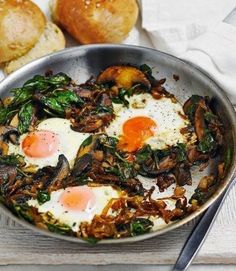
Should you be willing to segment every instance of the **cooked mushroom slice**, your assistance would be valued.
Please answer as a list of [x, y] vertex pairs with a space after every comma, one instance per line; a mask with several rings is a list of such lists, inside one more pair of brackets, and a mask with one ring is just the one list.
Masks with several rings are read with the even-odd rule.
[[17, 127], [18, 127], [19, 121], [18, 112], [12, 119], [10, 123], [10, 126]]
[[175, 157], [172, 157], [172, 155], [169, 155], [163, 158], [162, 158], [158, 164], [159, 165], [154, 165], [154, 160], [153, 163], [150, 165], [142, 164], [142, 166], [141, 167], [144, 172], [143, 176], [144, 175], [145, 175], [149, 177], [157, 177], [159, 174], [170, 171], [171, 169], [175, 167], [176, 163], [176, 161]]
[[134, 67], [128, 66], [113, 66], [108, 68], [104, 71], [98, 76], [97, 81], [99, 83], [107, 83], [111, 82], [115, 84], [116, 86], [120, 88], [122, 87], [126, 88], [130, 88], [135, 84], [140, 84], [145, 87], [149, 89], [150, 89], [151, 85], [149, 81], [143, 72]]
[[92, 155], [87, 153], [86, 153], [77, 160], [76, 161], [73, 169], [71, 175], [75, 177], [77, 177], [81, 176], [81, 175], [86, 173], [91, 169], [92, 163]]
[[15, 180], [17, 175], [17, 171], [15, 166], [5, 165], [0, 165], [0, 183], [2, 193], [4, 189], [4, 187], [9, 187], [7, 186], [12, 185]]
[[12, 142], [12, 143], [16, 144], [17, 143], [17, 139], [16, 135], [18, 135], [18, 131], [17, 128], [9, 125], [10, 126], [0, 126], [0, 140], [6, 140], [9, 136], [9, 138]]
[[177, 184], [181, 186], [184, 186], [186, 184], [191, 185], [192, 183], [192, 179], [190, 170], [189, 166], [184, 163], [180, 163], [178, 164], [177, 164], [173, 171], [174, 176], [175, 174]]
[[54, 174], [51, 180], [50, 186], [50, 190], [54, 190], [54, 187], [60, 186], [62, 182], [62, 180], [66, 178], [69, 174], [70, 172], [70, 168], [69, 163], [66, 157], [62, 154], [60, 155], [59, 156], [57, 165], [54, 170]]
[[194, 125], [196, 134], [199, 141], [203, 139], [205, 134], [205, 130], [206, 126], [204, 118], [205, 109], [203, 108], [201, 103], [199, 103], [196, 109], [194, 117]]
[[123, 186], [131, 196], [134, 195], [134, 196], [137, 195], [143, 196], [144, 194], [144, 188], [142, 184], [138, 179], [134, 178], [130, 179], [127, 179], [124, 183], [123, 182], [121, 186]]

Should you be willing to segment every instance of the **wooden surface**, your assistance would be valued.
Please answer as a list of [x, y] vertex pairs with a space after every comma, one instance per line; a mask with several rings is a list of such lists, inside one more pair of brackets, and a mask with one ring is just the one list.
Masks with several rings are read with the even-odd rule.
[[[32, 231], [24, 228], [2, 214], [0, 220], [0, 265], [13, 264], [80, 264], [95, 265], [99, 264], [103, 265], [110, 264], [173, 264], [178, 256], [182, 246], [193, 226], [193, 222], [171, 232], [152, 239], [131, 244], [111, 246], [100, 246], [82, 245], [63, 241], [43, 236]], [[195, 263], [202, 264], [236, 264], [236, 187], [234, 187], [227, 198], [221, 211], [207, 239], [195, 260]]]

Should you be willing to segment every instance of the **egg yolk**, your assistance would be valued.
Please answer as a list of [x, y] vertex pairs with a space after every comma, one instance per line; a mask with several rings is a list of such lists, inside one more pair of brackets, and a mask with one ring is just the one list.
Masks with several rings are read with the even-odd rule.
[[77, 187], [70, 187], [65, 189], [65, 190], [60, 197], [59, 201], [63, 206], [65, 208], [69, 210], [76, 211], [85, 211], [89, 212], [89, 210], [93, 208], [96, 202], [96, 198], [91, 188], [87, 186], [81, 186]]
[[148, 117], [143, 116], [140, 116], [129, 119], [123, 125], [123, 134], [118, 144], [118, 148], [124, 151], [131, 152], [133, 152], [143, 147], [145, 140], [146, 140], [152, 136], [153, 136], [155, 131], [157, 127], [157, 125], [155, 121]]
[[45, 158], [50, 156], [55, 153], [58, 149], [59, 144], [59, 140], [58, 135], [50, 131], [46, 131], [40, 130], [42, 131], [35, 131], [28, 134], [24, 139], [22, 143], [22, 149], [25, 154], [29, 157], [38, 158]]

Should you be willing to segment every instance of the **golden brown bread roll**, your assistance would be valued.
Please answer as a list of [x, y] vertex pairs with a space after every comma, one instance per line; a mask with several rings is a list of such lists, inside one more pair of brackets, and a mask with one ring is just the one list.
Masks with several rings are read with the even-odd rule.
[[97, 43], [115, 43], [120, 42], [125, 39], [137, 20], [138, 12], [138, 7], [135, 0], [54, 0], [52, 10], [55, 21], [68, 31], [68, 32], [82, 44]]
[[46, 23], [45, 17], [41, 10], [33, 2], [26, 0], [0, 0], [0, 63], [6, 62], [21, 56], [31, 49], [36, 43], [39, 39], [41, 35], [44, 31]]

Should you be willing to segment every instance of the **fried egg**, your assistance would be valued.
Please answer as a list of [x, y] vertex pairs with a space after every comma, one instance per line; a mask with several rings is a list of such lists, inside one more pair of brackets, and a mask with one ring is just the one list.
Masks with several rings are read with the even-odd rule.
[[89, 135], [88, 133], [82, 133], [76, 132], [71, 129], [71, 124], [69, 120], [60, 118], [50, 118], [39, 123], [35, 130], [31, 132], [21, 135], [19, 139], [19, 145], [14, 145], [9, 142], [9, 154], [19, 154], [23, 156], [27, 165], [35, 165], [39, 168], [46, 166], [54, 166], [57, 164], [59, 155], [63, 153], [69, 162], [70, 166], [73, 166], [76, 155], [79, 148], [81, 144]]
[[111, 186], [104, 186], [90, 187], [86, 185], [82, 185], [84, 186], [69, 187], [65, 189], [60, 189], [51, 193], [50, 196], [50, 200], [41, 205], [39, 203], [37, 200], [29, 200], [27, 205], [37, 208], [39, 213], [43, 214], [48, 212], [56, 219], [61, 223], [65, 224], [71, 227], [72, 230], [76, 232], [79, 230], [79, 227], [82, 222], [91, 222], [95, 215], [100, 215], [104, 209], [111, 199], [120, 197], [120, 193]]
[[195, 135], [183, 133], [183, 128], [186, 128], [190, 123], [184, 113], [180, 103], [171, 99], [172, 98], [163, 97], [160, 99], [154, 99], [151, 94], [144, 93], [134, 95], [127, 99], [129, 103], [128, 108], [120, 104], [113, 104], [116, 117], [110, 125], [106, 128], [106, 132], [109, 136], [113, 136], [119, 139], [118, 147], [124, 151], [132, 152], [142, 148], [144, 144], [149, 144], [154, 149], [164, 149], [170, 146], [174, 146], [178, 143], [187, 143], [195, 139]]

